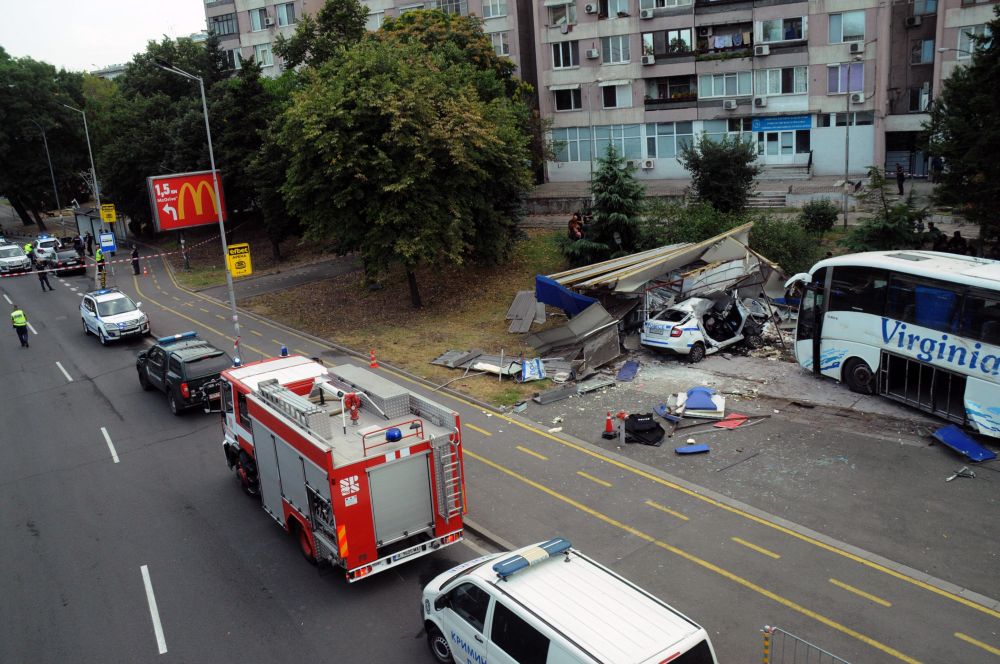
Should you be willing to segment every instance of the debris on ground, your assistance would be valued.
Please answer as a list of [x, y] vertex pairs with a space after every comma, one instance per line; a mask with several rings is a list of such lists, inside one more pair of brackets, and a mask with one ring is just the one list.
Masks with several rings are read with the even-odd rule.
[[967, 457], [970, 461], [979, 462], [995, 459], [997, 454], [980, 445], [970, 436], [955, 425], [951, 424], [936, 430], [932, 435], [932, 437], [953, 450]]
[[969, 470], [967, 466], [963, 466], [962, 468], [956, 471], [944, 481], [949, 482], [959, 477], [972, 479], [976, 477], [975, 472]]
[[683, 409], [686, 416], [698, 418], [713, 419], [722, 419], [725, 414], [725, 406], [726, 400], [725, 396], [716, 393], [713, 389], [702, 386], [696, 386], [685, 392], [678, 393], [676, 397], [678, 409]]
[[688, 444], [686, 445], [675, 448], [675, 453], [680, 454], [689, 454], [706, 453], [710, 451], [708, 445], [704, 444]]
[[617, 373], [616, 378], [617, 381], [626, 382], [632, 381], [637, 375], [639, 367], [639, 362], [635, 360], [627, 360], [622, 366]]
[[625, 443], [637, 443], [652, 446], [660, 446], [666, 433], [664, 429], [654, 418], [652, 413], [630, 414], [625, 419]]

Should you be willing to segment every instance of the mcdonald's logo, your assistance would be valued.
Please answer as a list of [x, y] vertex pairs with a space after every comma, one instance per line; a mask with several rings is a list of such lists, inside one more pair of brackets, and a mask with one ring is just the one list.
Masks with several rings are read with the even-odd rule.
[[207, 193], [212, 205], [212, 212], [218, 214], [218, 205], [213, 188], [207, 181], [202, 180], [195, 186], [189, 182], [185, 182], [180, 188], [178, 196], [178, 221], [186, 220], [185, 205], [186, 198], [185, 193], [189, 193], [194, 205], [194, 212], [196, 217], [202, 217], [204, 209], [204, 195], [203, 190]]

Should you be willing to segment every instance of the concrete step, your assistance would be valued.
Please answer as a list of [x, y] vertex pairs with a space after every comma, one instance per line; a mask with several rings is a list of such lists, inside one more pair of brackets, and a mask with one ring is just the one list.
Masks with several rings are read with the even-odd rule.
[[807, 180], [811, 178], [808, 167], [804, 165], [769, 165], [763, 167], [762, 171], [757, 175], [757, 180]]

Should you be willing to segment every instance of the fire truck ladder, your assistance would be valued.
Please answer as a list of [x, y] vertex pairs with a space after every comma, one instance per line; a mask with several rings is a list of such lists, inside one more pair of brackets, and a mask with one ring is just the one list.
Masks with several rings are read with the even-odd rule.
[[463, 502], [462, 489], [463, 483], [462, 470], [458, 453], [458, 442], [450, 436], [443, 441], [443, 443], [435, 446], [434, 454], [436, 475], [440, 480], [437, 484], [437, 507], [438, 513], [442, 518], [449, 520], [463, 511]]
[[304, 397], [298, 395], [279, 384], [275, 378], [261, 382], [258, 386], [258, 393], [261, 399], [290, 419], [325, 440], [329, 438], [331, 434], [329, 419], [322, 408], [314, 404]]

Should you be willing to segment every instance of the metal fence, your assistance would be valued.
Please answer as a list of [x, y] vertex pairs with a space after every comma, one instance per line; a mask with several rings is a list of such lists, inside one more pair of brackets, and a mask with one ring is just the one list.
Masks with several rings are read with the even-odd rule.
[[772, 626], [766, 626], [762, 629], [764, 650], [763, 657], [763, 664], [850, 664], [845, 660], [836, 656], [794, 635]]

